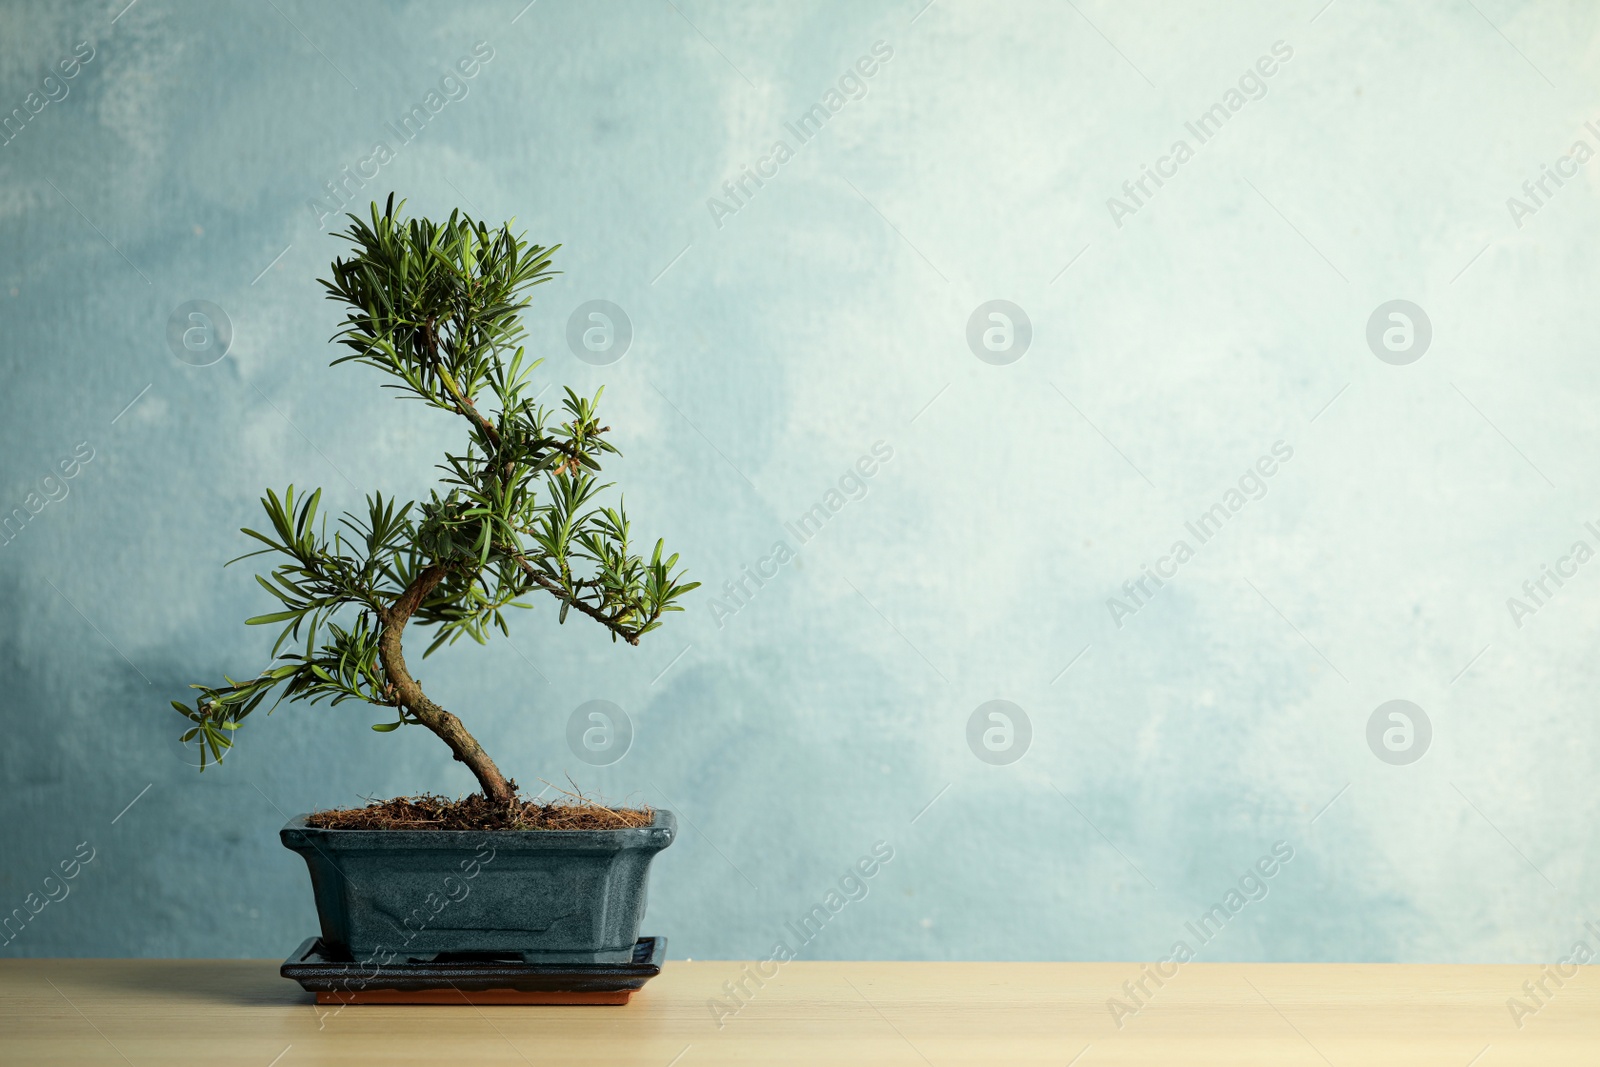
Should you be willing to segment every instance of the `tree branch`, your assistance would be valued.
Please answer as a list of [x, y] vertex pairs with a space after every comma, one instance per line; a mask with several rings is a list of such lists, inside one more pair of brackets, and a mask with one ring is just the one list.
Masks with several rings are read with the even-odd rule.
[[[631, 645], [637, 646], [640, 634], [636, 631], [631, 633], [621, 624], [599, 609], [580, 600], [569, 597], [561, 585], [533, 567], [521, 552], [513, 550], [508, 554], [534, 582], [584, 614], [600, 622]], [[643, 622], [654, 621], [653, 617]]]

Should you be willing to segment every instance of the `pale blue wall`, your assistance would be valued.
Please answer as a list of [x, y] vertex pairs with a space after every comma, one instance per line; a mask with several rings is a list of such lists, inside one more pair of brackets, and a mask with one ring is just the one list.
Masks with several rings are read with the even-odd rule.
[[[95, 55], [0, 153], [0, 343], [4, 364], [0, 508], [17, 507], [82, 442], [94, 456], [0, 553], [0, 657], [5, 674], [0, 912], [16, 907], [83, 841], [95, 858], [3, 951], [15, 955], [282, 955], [315, 927], [305, 871], [275, 838], [285, 812], [470, 783], [428, 734], [372, 735], [362, 709], [286, 707], [248, 726], [229, 765], [200, 777], [181, 757], [169, 702], [191, 681], [259, 669], [269, 636], [239, 625], [264, 599], [236, 555], [265, 485], [322, 485], [335, 506], [375, 489], [416, 495], [460, 430], [443, 416], [387, 400], [371, 372], [326, 366], [337, 313], [313, 284], [337, 248], [308, 205], [481, 40], [495, 55], [359, 195], [402, 194], [419, 213], [465, 207], [565, 246], [526, 320], [547, 381], [595, 389], [628, 457], [614, 466], [641, 534], [666, 536], [707, 589], [638, 650], [610, 644], [594, 626], [558, 626], [549, 604], [520, 619], [513, 642], [441, 655], [420, 673], [523, 783], [570, 773], [588, 789], [677, 808], [686, 832], [657, 865], [648, 927], [690, 957], [757, 956], [880, 839], [895, 858], [805, 952], [811, 957], [1156, 959], [1277, 840], [1295, 853], [1201, 959], [1554, 960], [1579, 938], [1599, 872], [1593, 848], [1600, 563], [1585, 566], [1518, 627], [1505, 602], [1600, 519], [1595, 321], [1598, 159], [1517, 220], [1505, 201], [1579, 140], [1600, 147], [1600, 13], [1580, 4], [1188, 3], [887, 4], [535, 3], [379, 5], [168, 3], [40, 3], [0, 10], [0, 111], [19, 107], [81, 40]], [[1107, 603], [1280, 440], [1294, 455], [1148, 605], [1116, 624]], [[723, 619], [710, 596], [756, 561], [879, 440], [893, 456], [745, 608]], [[566, 748], [566, 716], [590, 698], [616, 701], [638, 729], [626, 759], [592, 770]], [[591, 298], [626, 308], [636, 339], [621, 363], [594, 368], [566, 351], [566, 317]], [[196, 298], [224, 308], [236, 331], [229, 356], [207, 368], [180, 362], [164, 339], [169, 313]], [[1010, 366], [980, 362], [964, 340], [970, 313], [991, 298], [1015, 301], [1033, 322], [1032, 348]], [[992, 698], [1025, 708], [1034, 739], [1019, 763], [991, 767], [967, 748], [967, 718]], [[1367, 348], [1368, 316], [1392, 298], [1425, 308], [1434, 339], [1420, 362], [1389, 366]], [[1421, 761], [1394, 767], [1368, 750], [1368, 716], [1397, 697], [1425, 708], [1434, 736]], [[1280, 40], [1293, 54], [1207, 144], [1184, 129]], [[785, 130], [881, 40], [893, 54], [808, 144]], [[1183, 137], [1197, 150], [1135, 213], [1115, 221], [1106, 201]], [[735, 214], [715, 220], [706, 201], [782, 138], [794, 154]]]

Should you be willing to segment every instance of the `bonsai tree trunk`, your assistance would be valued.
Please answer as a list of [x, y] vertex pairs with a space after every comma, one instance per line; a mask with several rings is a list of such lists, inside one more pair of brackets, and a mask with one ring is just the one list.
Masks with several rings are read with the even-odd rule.
[[408, 670], [402, 651], [402, 633], [409, 619], [446, 574], [446, 567], [435, 563], [421, 571], [406, 590], [381, 616], [382, 631], [378, 641], [380, 659], [395, 700], [447, 744], [457, 760], [466, 765], [477, 779], [485, 797], [497, 805], [510, 805], [514, 799], [513, 789], [492, 760], [457, 717], [428, 698]]

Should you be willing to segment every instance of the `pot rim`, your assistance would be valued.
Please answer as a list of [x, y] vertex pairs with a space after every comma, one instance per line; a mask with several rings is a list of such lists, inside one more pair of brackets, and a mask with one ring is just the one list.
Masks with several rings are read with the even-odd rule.
[[667, 845], [676, 836], [677, 819], [670, 809], [654, 808], [652, 822], [640, 826], [597, 829], [549, 830], [460, 830], [419, 828], [411, 829], [354, 829], [313, 827], [306, 824], [311, 813], [302, 813], [291, 817], [279, 831], [286, 840], [290, 835], [336, 839], [347, 845], [378, 845], [389, 843], [398, 846], [422, 844], [424, 839], [441, 847], [476, 847], [483, 842], [496, 842], [511, 846], [537, 846], [541, 841], [553, 844], [616, 843], [631, 837], [650, 842], [665, 836]]

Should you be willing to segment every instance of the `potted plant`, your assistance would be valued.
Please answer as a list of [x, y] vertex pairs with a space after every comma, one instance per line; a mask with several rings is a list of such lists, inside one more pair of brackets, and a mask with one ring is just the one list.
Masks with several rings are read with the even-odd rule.
[[648, 560], [633, 552], [624, 510], [598, 505], [600, 457], [617, 452], [596, 415], [596, 402], [568, 390], [559, 414], [528, 396], [528, 375], [542, 361], [525, 359], [520, 314], [530, 289], [553, 278], [550, 249], [453, 211], [447, 223], [402, 218], [391, 194], [382, 213], [373, 203], [370, 223], [351, 214], [349, 255], [334, 260], [326, 297], [348, 307], [336, 339], [347, 351], [332, 362], [367, 364], [394, 379], [387, 386], [465, 422], [466, 450], [445, 456], [443, 486], [419, 503], [369, 495], [364, 514], [345, 514], [331, 533], [319, 511], [320, 493], [268, 492], [262, 501], [271, 528], [242, 531], [265, 547], [238, 558], [268, 555], [279, 561], [259, 582], [280, 604], [248, 625], [281, 625], [269, 668], [248, 680], [201, 686], [193, 706], [172, 702], [191, 724], [181, 738], [199, 747], [202, 766], [225, 759], [244, 720], [266, 700], [362, 702], [387, 711], [375, 732], [418, 726], [433, 732], [474, 776], [480, 791], [460, 801], [408, 797], [363, 809], [296, 817], [281, 830], [282, 841], [309, 864], [325, 949], [336, 957], [424, 961], [442, 954], [520, 955], [526, 963], [616, 963], [631, 960], [644, 908], [648, 863], [674, 837], [675, 818], [665, 810], [614, 810], [583, 799], [547, 804], [524, 800], [462, 721], [424, 692], [402, 649], [407, 625], [434, 630], [424, 657], [466, 636], [482, 644], [528, 596], [553, 596], [562, 622], [573, 612], [599, 623], [616, 639], [635, 645], [692, 589], [658, 540]]

